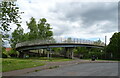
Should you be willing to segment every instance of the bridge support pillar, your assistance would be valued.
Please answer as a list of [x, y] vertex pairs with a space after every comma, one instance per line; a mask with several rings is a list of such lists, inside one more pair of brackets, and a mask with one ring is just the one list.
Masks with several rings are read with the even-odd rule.
[[27, 53], [29, 56], [29, 50], [22, 50], [24, 51], [20, 51], [19, 54], [19, 58], [26, 58]]
[[48, 60], [51, 56], [51, 48], [47, 48], [47, 54]]
[[70, 58], [73, 59], [74, 57], [73, 49], [75, 49], [70, 47], [65, 47], [64, 57], [66, 58]]
[[69, 48], [69, 58], [73, 59], [74, 58], [74, 54], [73, 49], [75, 48]]
[[42, 56], [41, 55], [41, 50], [38, 50], [38, 57]]
[[21, 50], [19, 53], [19, 58], [24, 58], [24, 54]]
[[68, 53], [67, 52], [68, 48], [66, 46], [64, 49], [64, 57], [67, 58], [68, 58], [67, 55]]
[[50, 55], [48, 50], [47, 55], [48, 60], [50, 56]]
[[74, 59], [74, 52], [72, 50], [72, 53], [71, 58]]

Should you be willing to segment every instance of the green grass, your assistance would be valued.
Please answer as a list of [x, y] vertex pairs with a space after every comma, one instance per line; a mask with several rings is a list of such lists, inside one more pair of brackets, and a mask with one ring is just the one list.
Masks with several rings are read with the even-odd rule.
[[74, 59], [69, 59], [61, 57], [50, 57], [49, 59], [46, 57], [32, 57], [28, 59], [37, 59], [44, 62], [44, 61], [51, 62], [59, 62], [68, 61], [72, 61]]
[[34, 67], [39, 66], [46, 65], [44, 63], [38, 62], [33, 61], [35, 60], [29, 59], [18, 59], [12, 58], [8, 58], [6, 59], [2, 59], [2, 70], [3, 72], [15, 70], [21, 69]]
[[72, 61], [74, 59], [69, 59], [58, 57], [55, 57], [51, 58], [47, 61], [52, 62], [59, 62], [68, 61]]
[[73, 59], [68, 59], [60, 57], [53, 57], [49, 59], [46, 57], [33, 57], [25, 59], [15, 58], [3, 58], [2, 61], [2, 72], [4, 72], [9, 71], [22, 69], [27, 68], [35, 67], [45, 65], [45, 62], [61, 62], [66, 61], [70, 61]]

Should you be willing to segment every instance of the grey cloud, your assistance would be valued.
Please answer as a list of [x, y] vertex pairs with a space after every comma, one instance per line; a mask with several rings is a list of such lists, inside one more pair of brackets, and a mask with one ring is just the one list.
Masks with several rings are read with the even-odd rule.
[[66, 26], [62, 25], [60, 25], [56, 24], [58, 25], [54, 25], [58, 27], [52, 29], [54, 29], [54, 31], [53, 31], [55, 36], [60, 36], [66, 33], [71, 30], [71, 27]]
[[68, 21], [72, 22], [77, 21], [79, 24], [79, 20], [81, 20], [83, 24], [82, 27], [84, 28], [89, 27], [95, 24], [97, 25], [98, 24], [102, 21], [108, 21], [112, 23], [112, 25], [108, 24], [105, 26], [98, 25], [101, 26], [101, 33], [110, 32], [112, 32], [116, 30], [117, 26], [117, 16], [118, 18], [117, 13], [118, 13], [117, 10], [118, 10], [117, 7], [118, 9], [117, 3], [112, 2], [110, 3], [111, 2], [107, 3], [109, 2], [93, 3], [83, 3], [77, 2], [79, 3], [73, 2], [70, 3], [60, 3], [56, 4], [56, 8], [51, 9], [50, 11], [54, 13], [57, 13], [59, 15], [61, 12], [61, 15], [62, 13], [64, 17], [61, 16], [60, 18], [60, 16], [57, 18], [60, 20], [64, 21]]
[[[100, 34], [101, 33], [102, 34], [115, 31], [117, 30], [117, 25], [116, 25], [112, 23], [107, 23], [103, 25], [97, 24], [97, 26], [96, 24], [97, 28], [91, 31], [87, 32], [88, 34], [92, 34], [96, 33]], [[113, 29], [113, 27], [114, 27], [114, 28]]]
[[[117, 8], [116, 4], [112, 4], [112, 3], [108, 6], [107, 6], [103, 3], [104, 4], [99, 4], [95, 6], [97, 7], [93, 8], [92, 9], [85, 13], [81, 14], [82, 18], [82, 19], [86, 25], [87, 22], [87, 25], [90, 25], [95, 23], [99, 21], [106, 21], [106, 20], [110, 21], [114, 23], [116, 23], [117, 19]], [[113, 6], [114, 7], [109, 7], [109, 6]]]
[[4, 42], [3, 46], [6, 47], [10, 47], [10, 45], [8, 41], [4, 40]]
[[101, 33], [105, 33], [112, 32], [118, 30], [117, 27], [119, 26], [112, 24], [105, 24], [107, 25], [103, 25], [101, 28]]

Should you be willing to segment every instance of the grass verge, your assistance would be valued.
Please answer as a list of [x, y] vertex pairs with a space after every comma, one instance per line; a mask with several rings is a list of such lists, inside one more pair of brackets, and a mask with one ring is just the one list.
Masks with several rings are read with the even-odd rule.
[[21, 59], [9, 58], [5, 58], [7, 59], [2, 59], [2, 72], [10, 71], [14, 70], [18, 70], [21, 69], [34, 67], [46, 65], [44, 63], [38, 62], [34, 62], [34, 58], [33, 60], [31, 59]]
[[49, 59], [46, 57], [33, 57], [31, 58], [24, 59], [16, 58], [3, 58], [2, 61], [2, 72], [12, 71], [13, 70], [17, 70], [21, 69], [34, 67], [41, 66], [45, 65], [45, 62], [59, 62], [68, 61], [72, 61], [72, 59], [68, 59], [60, 57], [53, 57]]
[[74, 59], [69, 59], [61, 57], [50, 57], [49, 59], [46, 57], [32, 57], [28, 59], [35, 59], [45, 62], [45, 61], [50, 62], [59, 62], [68, 61], [72, 61]]

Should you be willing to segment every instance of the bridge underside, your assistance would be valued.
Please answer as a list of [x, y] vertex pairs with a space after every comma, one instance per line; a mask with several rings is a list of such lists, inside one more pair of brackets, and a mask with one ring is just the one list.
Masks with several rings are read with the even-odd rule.
[[72, 47], [70, 48], [79, 47], [84, 47], [97, 48], [103, 48], [103, 46], [90, 45], [86, 44], [49, 44], [51, 45], [47, 44], [45, 45], [37, 45], [31, 46], [27, 46], [16, 48], [16, 50], [21, 51], [25, 50], [29, 50], [42, 49], [50, 48], [54, 48], [57, 47], [55, 48], [60, 47], [69, 47], [67, 48]]
[[[40, 45], [37, 45], [25, 46], [17, 48], [15, 49], [18, 51], [22, 54], [22, 58], [24, 55], [25, 51], [31, 50], [44, 49], [50, 48], [54, 48], [57, 47], [55, 48], [60, 47], [64, 47], [65, 48], [64, 53], [64, 57], [73, 58], [73, 49], [76, 47], [82, 47], [95, 48], [103, 48], [103, 46], [99, 46], [87, 44], [44, 44]], [[49, 58], [50, 53], [49, 51], [47, 55]]]

